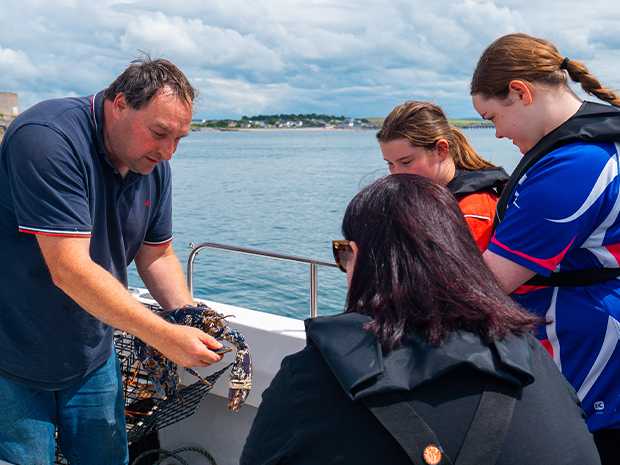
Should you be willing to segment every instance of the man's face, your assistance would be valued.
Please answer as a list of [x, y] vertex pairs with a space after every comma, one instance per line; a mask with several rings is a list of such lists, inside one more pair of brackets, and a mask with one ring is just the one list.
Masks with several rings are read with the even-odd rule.
[[138, 110], [131, 108], [127, 103], [123, 94], [118, 94], [111, 104], [112, 115], [109, 121], [109, 126], [105, 132], [105, 145], [112, 163], [123, 176], [129, 171], [144, 175], [150, 174], [158, 162], [171, 159], [180, 139], [189, 133], [192, 114], [191, 106], [168, 89], [164, 88], [155, 94], [147, 104]]

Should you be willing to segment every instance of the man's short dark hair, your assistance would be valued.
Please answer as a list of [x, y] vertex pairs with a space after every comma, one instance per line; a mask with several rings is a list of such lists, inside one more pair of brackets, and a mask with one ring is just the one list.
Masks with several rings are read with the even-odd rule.
[[191, 106], [197, 93], [181, 70], [171, 62], [165, 59], [155, 59], [145, 56], [145, 57], [134, 60], [123, 73], [116, 78], [104, 92], [104, 97], [109, 100], [114, 100], [118, 93], [123, 93], [130, 107], [137, 110], [146, 105], [150, 100], [160, 89], [167, 88], [171, 90], [173, 94], [185, 101]]

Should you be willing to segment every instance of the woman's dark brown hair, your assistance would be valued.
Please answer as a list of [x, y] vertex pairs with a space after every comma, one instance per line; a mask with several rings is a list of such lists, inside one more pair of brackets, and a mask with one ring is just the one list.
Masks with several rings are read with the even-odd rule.
[[565, 58], [551, 42], [521, 33], [516, 33], [503, 36], [492, 43], [482, 54], [475, 69], [470, 88], [471, 95], [479, 94], [487, 98], [496, 98], [503, 99], [508, 95], [510, 80], [519, 79], [532, 83], [541, 83], [553, 86], [567, 85], [567, 75], [575, 82], [579, 83], [585, 92], [611, 104], [615, 106], [620, 106], [620, 96], [611, 90], [605, 87], [592, 75], [584, 64], [578, 61]]
[[374, 318], [368, 328], [374, 332], [385, 349], [391, 349], [399, 345], [405, 335], [415, 332], [432, 344], [439, 344], [451, 331], [464, 330], [478, 334], [487, 341], [513, 333], [522, 333], [533, 328], [541, 320], [522, 309], [505, 294], [484, 262], [473, 240], [453, 195], [446, 189], [423, 177], [407, 174], [398, 174], [380, 179], [358, 193], [348, 206], [343, 220], [342, 229], [344, 237], [355, 242], [359, 249], [347, 297], [346, 311], [365, 314]]
[[433, 149], [438, 140], [444, 139], [448, 142], [450, 154], [458, 169], [475, 170], [495, 167], [491, 163], [481, 157], [469, 143], [461, 131], [450, 125], [444, 113], [440, 107], [429, 102], [413, 101], [407, 101], [395, 107], [384, 121], [382, 127], [377, 134], [378, 141], [382, 143], [404, 138], [408, 140], [412, 146]]

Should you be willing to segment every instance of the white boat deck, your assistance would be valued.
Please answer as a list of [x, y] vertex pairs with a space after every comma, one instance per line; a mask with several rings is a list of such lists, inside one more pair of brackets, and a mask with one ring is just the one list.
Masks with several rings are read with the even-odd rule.
[[[162, 448], [172, 451], [183, 447], [196, 446], [206, 449], [213, 455], [218, 465], [229, 465], [238, 464], [241, 452], [263, 393], [280, 367], [282, 359], [287, 355], [301, 350], [305, 345], [304, 321], [201, 299], [195, 299], [205, 303], [224, 315], [234, 315], [227, 319], [229, 325], [237, 329], [244, 335], [251, 351], [253, 367], [253, 387], [246, 403], [238, 413], [232, 413], [226, 408], [228, 389], [227, 374], [223, 375], [202, 402], [197, 411], [193, 416], [160, 430], [159, 436]], [[182, 457], [192, 465], [204, 465], [206, 459], [196, 454], [187, 454]], [[133, 289], [134, 294], [146, 303], [156, 303], [146, 297], [146, 290]], [[183, 371], [181, 377], [182, 384], [191, 384], [197, 380], [188, 373]], [[197, 370], [201, 374], [207, 375], [222, 365], [218, 364], [213, 367]], [[232, 360], [233, 354], [229, 352], [223, 361]]]

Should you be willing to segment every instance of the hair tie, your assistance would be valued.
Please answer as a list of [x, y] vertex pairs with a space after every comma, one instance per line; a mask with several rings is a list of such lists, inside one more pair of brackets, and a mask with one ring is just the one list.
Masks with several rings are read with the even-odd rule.
[[565, 57], [561, 63], [560, 65], [560, 69], [566, 70], [568, 69], [568, 65], [569, 61], [570, 61], [568, 57]]

